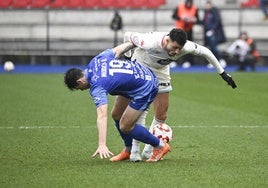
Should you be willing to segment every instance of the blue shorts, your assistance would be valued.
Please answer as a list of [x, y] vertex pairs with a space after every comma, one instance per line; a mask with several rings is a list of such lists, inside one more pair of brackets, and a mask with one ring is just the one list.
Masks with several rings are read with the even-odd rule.
[[138, 99], [132, 99], [129, 104], [130, 107], [136, 110], [143, 111], [145, 111], [150, 105], [152, 103], [158, 92], [158, 87], [154, 87], [151, 92], [150, 94]]

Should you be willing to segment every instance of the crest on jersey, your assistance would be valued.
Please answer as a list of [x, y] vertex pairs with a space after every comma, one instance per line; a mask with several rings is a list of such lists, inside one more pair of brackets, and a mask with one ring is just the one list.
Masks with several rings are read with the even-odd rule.
[[138, 37], [139, 36], [134, 36], [133, 39], [133, 43], [137, 46], [143, 46], [144, 44], [144, 40], [142, 40], [140, 41]]

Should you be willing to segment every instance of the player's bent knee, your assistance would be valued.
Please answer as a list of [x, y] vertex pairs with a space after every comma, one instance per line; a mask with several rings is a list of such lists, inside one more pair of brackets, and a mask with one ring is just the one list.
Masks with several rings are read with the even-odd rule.
[[120, 131], [125, 134], [129, 134], [131, 130], [132, 129], [124, 126], [121, 126], [120, 124]]
[[121, 119], [119, 124], [120, 126], [120, 131], [124, 133], [125, 134], [129, 134], [133, 128], [134, 126], [132, 124], [122, 121], [122, 119]]
[[120, 114], [113, 110], [111, 111], [111, 115], [113, 119], [114, 120], [120, 120], [121, 116]]

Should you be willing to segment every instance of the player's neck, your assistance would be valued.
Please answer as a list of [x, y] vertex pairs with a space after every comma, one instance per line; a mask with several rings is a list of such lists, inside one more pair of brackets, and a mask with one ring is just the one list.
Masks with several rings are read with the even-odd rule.
[[161, 44], [163, 49], [165, 46], [166, 46], [168, 38], [170, 37], [166, 35], [163, 37]]

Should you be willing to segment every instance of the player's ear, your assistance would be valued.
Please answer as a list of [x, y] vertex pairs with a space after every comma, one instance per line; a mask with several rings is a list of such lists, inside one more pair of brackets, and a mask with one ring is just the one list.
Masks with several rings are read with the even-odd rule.
[[82, 78], [79, 79], [75, 82], [78, 84], [84, 83], [83, 82]]
[[79, 78], [76, 82], [76, 83], [81, 84], [83, 84], [87, 82], [85, 77], [83, 77]]

